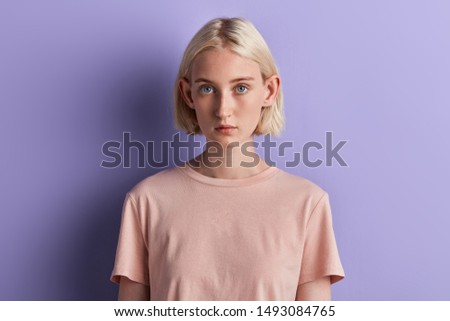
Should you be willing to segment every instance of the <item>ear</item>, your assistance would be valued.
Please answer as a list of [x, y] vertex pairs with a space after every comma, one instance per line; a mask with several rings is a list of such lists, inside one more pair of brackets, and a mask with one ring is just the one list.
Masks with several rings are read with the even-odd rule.
[[273, 75], [266, 79], [264, 84], [265, 88], [265, 93], [263, 105], [265, 107], [271, 107], [274, 103], [278, 95], [278, 94], [280, 87], [281, 80], [279, 76], [277, 75]]
[[194, 109], [194, 105], [192, 97], [192, 93], [190, 83], [188, 79], [186, 78], [181, 78], [178, 83], [178, 87], [185, 102], [190, 108]]

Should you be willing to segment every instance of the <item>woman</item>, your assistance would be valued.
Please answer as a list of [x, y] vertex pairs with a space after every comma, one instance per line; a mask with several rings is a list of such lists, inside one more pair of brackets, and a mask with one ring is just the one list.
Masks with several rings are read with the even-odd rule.
[[120, 284], [119, 299], [124, 300], [331, 300], [331, 284], [344, 277], [333, 232], [328, 194], [312, 182], [270, 166], [256, 155], [253, 145], [254, 134], [279, 134], [283, 126], [282, 99], [279, 74], [267, 44], [253, 25], [247, 19], [213, 19], [200, 29], [188, 45], [181, 62], [175, 88], [175, 112], [177, 126], [189, 133], [202, 133], [206, 138], [207, 144], [204, 152], [181, 166], [162, 171], [138, 183], [127, 195], [124, 203], [121, 228], [115, 264], [111, 279]]

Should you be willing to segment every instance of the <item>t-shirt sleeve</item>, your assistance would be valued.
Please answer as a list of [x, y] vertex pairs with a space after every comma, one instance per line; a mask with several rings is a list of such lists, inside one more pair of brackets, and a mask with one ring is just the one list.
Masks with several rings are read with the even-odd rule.
[[148, 268], [148, 248], [143, 235], [144, 228], [142, 226], [138, 209], [135, 201], [131, 195], [127, 193], [123, 206], [122, 213], [122, 219], [118, 242], [114, 267], [111, 277], [111, 282], [120, 283], [120, 277], [125, 276], [131, 280], [142, 284], [149, 285]]
[[301, 270], [298, 285], [316, 280], [329, 275], [332, 284], [344, 278], [345, 274], [340, 260], [332, 224], [331, 208], [330, 207], [328, 194], [326, 192], [320, 199], [312, 211], [311, 215], [307, 223], [303, 253], [301, 265]]

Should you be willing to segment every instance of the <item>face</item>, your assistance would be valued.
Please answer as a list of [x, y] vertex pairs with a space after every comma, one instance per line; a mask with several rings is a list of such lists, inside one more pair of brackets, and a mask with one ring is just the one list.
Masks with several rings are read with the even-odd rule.
[[216, 141], [222, 144], [228, 144], [232, 142], [243, 142], [252, 140], [254, 131], [257, 126], [263, 108], [270, 108], [274, 101], [278, 92], [279, 76], [273, 76], [265, 80], [262, 77], [259, 65], [252, 60], [240, 56], [227, 49], [215, 49], [205, 51], [197, 56], [193, 62], [190, 80], [184, 79], [180, 81], [180, 88], [187, 104], [195, 110], [200, 129], [208, 141]]

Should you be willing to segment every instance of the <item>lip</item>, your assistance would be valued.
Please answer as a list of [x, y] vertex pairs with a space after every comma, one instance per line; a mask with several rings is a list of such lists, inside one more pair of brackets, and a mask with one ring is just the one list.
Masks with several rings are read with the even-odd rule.
[[216, 131], [222, 134], [231, 134], [235, 131], [237, 127], [230, 125], [220, 125], [215, 128]]
[[221, 125], [219, 126], [218, 126], [214, 129], [233, 129], [237, 127], [230, 125]]

